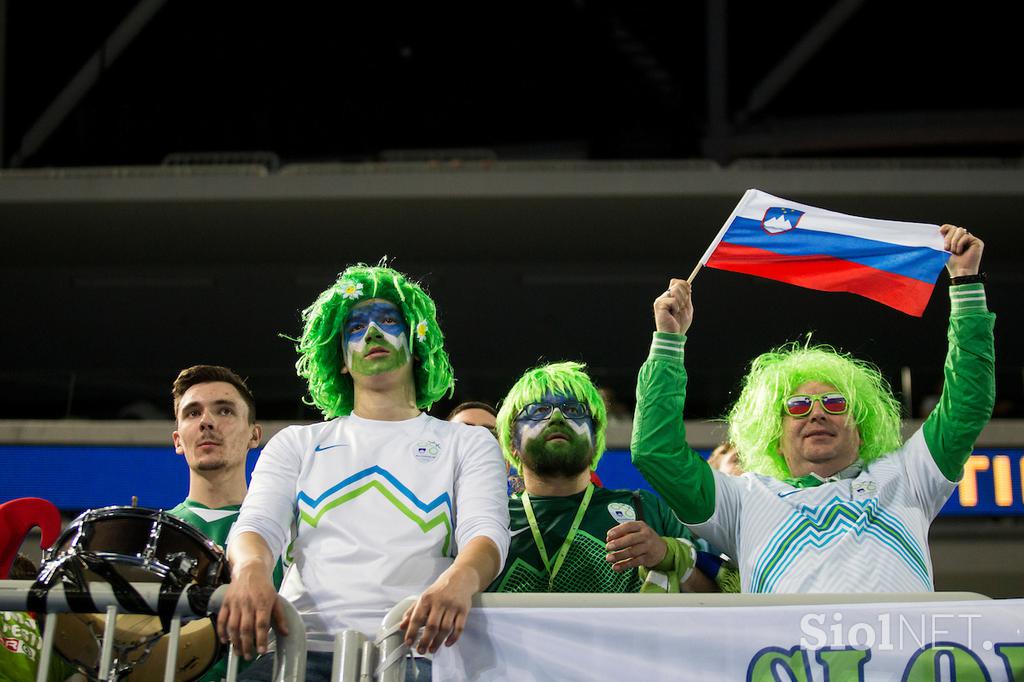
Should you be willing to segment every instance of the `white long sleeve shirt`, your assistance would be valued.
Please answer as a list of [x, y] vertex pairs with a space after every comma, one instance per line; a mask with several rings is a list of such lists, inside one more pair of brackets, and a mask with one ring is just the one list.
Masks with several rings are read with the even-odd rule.
[[425, 590], [452, 562], [459, 549], [475, 537], [489, 537], [496, 545], [503, 564], [510, 543], [505, 472], [497, 442], [485, 429], [446, 422], [423, 414], [412, 419], [395, 422], [368, 420], [352, 415], [309, 426], [291, 426], [277, 434], [265, 447], [254, 470], [251, 485], [230, 537], [249, 530], [262, 536], [275, 556], [283, 555], [291, 565], [280, 592], [297, 608], [306, 626], [310, 650], [330, 650], [334, 634], [353, 628], [373, 637], [385, 613], [401, 599]]

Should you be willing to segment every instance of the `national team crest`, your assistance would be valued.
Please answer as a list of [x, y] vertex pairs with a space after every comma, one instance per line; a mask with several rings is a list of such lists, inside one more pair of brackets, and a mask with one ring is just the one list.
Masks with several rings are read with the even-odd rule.
[[633, 507], [627, 504], [614, 502], [608, 505], [608, 510], [610, 514], [617, 523], [623, 523], [636, 520], [636, 513]]
[[875, 496], [877, 492], [877, 485], [874, 481], [868, 480], [855, 482], [852, 486], [852, 499], [857, 500], [863, 500]]
[[796, 227], [804, 212], [796, 209], [777, 207], [770, 207], [766, 211], [761, 223], [761, 227], [770, 234], [777, 234], [791, 230]]
[[414, 447], [414, 457], [421, 462], [432, 462], [437, 459], [440, 452], [440, 444], [434, 441], [418, 441]]

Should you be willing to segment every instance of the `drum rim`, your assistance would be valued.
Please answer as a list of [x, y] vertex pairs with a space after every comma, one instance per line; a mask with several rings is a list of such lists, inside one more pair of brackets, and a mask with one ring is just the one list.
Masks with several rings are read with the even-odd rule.
[[187, 522], [171, 514], [167, 510], [145, 507], [112, 505], [104, 507], [86, 510], [72, 520], [49, 549], [45, 560], [51, 560], [56, 554], [56, 550], [69, 533], [79, 528], [87, 522], [104, 518], [115, 514], [163, 521], [167, 521], [169, 525], [181, 531], [207, 548], [222, 561], [226, 563], [226, 551], [204, 535], [197, 529]]

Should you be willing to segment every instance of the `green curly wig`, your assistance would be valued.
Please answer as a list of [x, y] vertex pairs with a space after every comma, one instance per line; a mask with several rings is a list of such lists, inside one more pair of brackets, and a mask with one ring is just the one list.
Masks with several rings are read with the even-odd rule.
[[581, 363], [566, 361], [543, 365], [529, 370], [515, 383], [503, 400], [496, 419], [496, 426], [499, 442], [506, 460], [518, 468], [519, 462], [513, 451], [513, 428], [515, 419], [525, 405], [540, 401], [545, 394], [559, 394], [573, 397], [589, 406], [595, 433], [594, 453], [590, 468], [595, 471], [605, 450], [605, 434], [607, 423], [605, 404], [597, 389], [585, 371], [586, 365]]
[[327, 418], [349, 415], [353, 408], [353, 385], [351, 376], [341, 371], [344, 366], [342, 327], [353, 306], [372, 298], [386, 299], [399, 307], [408, 325], [413, 358], [417, 409], [426, 410], [443, 396], [453, 394], [454, 375], [448, 356], [443, 347], [444, 338], [436, 319], [435, 304], [421, 287], [401, 273], [388, 267], [357, 264], [347, 268], [332, 286], [320, 294], [314, 303], [301, 313], [304, 324], [302, 335], [296, 341], [296, 349], [300, 357], [296, 364], [297, 374], [307, 380], [310, 398], [306, 403], [317, 406]]
[[729, 413], [729, 439], [736, 445], [743, 470], [783, 479], [791, 477], [791, 472], [779, 449], [783, 426], [783, 401], [801, 385], [813, 381], [832, 385], [848, 399], [849, 409], [847, 417], [857, 424], [862, 441], [858, 459], [867, 464], [901, 446], [901, 409], [888, 383], [873, 364], [859, 360], [826, 345], [805, 346], [795, 342], [774, 349], [755, 358], [743, 382], [741, 394]]

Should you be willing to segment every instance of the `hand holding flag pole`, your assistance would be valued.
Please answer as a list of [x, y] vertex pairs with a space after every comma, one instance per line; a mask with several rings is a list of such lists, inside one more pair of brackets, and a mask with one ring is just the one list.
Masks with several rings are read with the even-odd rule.
[[950, 277], [957, 277], [975, 275], [980, 272], [980, 263], [984, 247], [983, 241], [964, 228], [947, 224], [940, 226], [940, 232], [944, 239], [944, 247], [951, 255], [946, 265]]
[[691, 283], [702, 265], [767, 278], [821, 291], [840, 291], [858, 294], [915, 316], [923, 314], [939, 273], [950, 257], [938, 225], [870, 219], [833, 212], [779, 198], [751, 188], [743, 196], [689, 277]]

